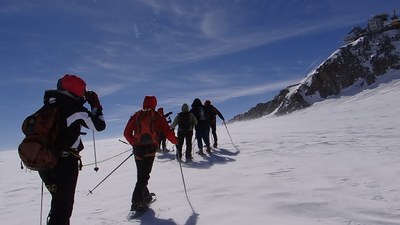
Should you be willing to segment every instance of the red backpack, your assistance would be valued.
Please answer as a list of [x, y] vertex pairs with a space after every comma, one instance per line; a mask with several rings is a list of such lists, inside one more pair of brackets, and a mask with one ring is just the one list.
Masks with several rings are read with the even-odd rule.
[[134, 136], [135, 136], [137, 141], [135, 145], [158, 145], [158, 133], [156, 127], [156, 114], [158, 113], [153, 110], [142, 110], [138, 112], [137, 111], [136, 124], [136, 128]]

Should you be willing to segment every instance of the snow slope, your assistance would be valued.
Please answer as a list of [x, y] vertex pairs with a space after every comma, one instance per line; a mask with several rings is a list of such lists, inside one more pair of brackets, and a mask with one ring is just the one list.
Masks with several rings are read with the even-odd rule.
[[[181, 165], [187, 189], [188, 199], [185, 194], [179, 164], [172, 159], [174, 154], [158, 155], [152, 173], [149, 188], [157, 194], [158, 198], [149, 211], [139, 222], [126, 221], [136, 174], [132, 157], [118, 169], [88, 196], [88, 191], [92, 189], [130, 154], [129, 147], [118, 140], [104, 140], [96, 142], [96, 147], [99, 171], [95, 172], [91, 164], [94, 158], [92, 142], [87, 141], [83, 156], [84, 168], [79, 177], [74, 211], [71, 224], [109, 225], [148, 224], [171, 225], [222, 225], [245, 224], [297, 225], [400, 225], [400, 156], [399, 152], [400, 136], [400, 79], [363, 91], [357, 95], [325, 100], [301, 111], [280, 117], [265, 117], [257, 120], [227, 124], [229, 132], [238, 149], [232, 144], [224, 125], [218, 127], [220, 147], [211, 157], [195, 156], [195, 163]], [[36, 172], [20, 170], [16, 151], [2, 151], [0, 155], [1, 186], [0, 217], [2, 224], [13, 225], [40, 224], [41, 182]], [[47, 215], [50, 198], [45, 189], [43, 200], [43, 218]]]

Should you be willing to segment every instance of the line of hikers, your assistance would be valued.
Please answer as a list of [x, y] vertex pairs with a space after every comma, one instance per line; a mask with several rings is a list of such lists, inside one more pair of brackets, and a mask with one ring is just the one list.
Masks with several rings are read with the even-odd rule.
[[[44, 105], [54, 105], [60, 108], [60, 135], [57, 141], [57, 149], [60, 153], [55, 166], [49, 169], [38, 170], [41, 178], [52, 197], [51, 202], [51, 208], [47, 220], [47, 225], [69, 225], [73, 209], [75, 191], [80, 167], [80, 158], [79, 153], [84, 147], [80, 137], [82, 127], [98, 131], [102, 131], [107, 127], [103, 115], [103, 108], [96, 93], [92, 91], [87, 91], [85, 81], [76, 75], [66, 74], [57, 81], [57, 90], [46, 90], [44, 98]], [[166, 118], [172, 113], [163, 114], [163, 108], [156, 111], [157, 101], [156, 96], [145, 96], [142, 109], [134, 113], [129, 119], [123, 133], [126, 139], [132, 147], [137, 170], [137, 179], [131, 201], [131, 211], [143, 209], [147, 203], [153, 199], [147, 187], [156, 153], [160, 146], [165, 151], [165, 138], [177, 146], [176, 158], [181, 161], [184, 141], [186, 144], [185, 156], [187, 161], [192, 161], [192, 140], [194, 128], [200, 155], [203, 154], [203, 141], [208, 154], [211, 150], [209, 137], [210, 127], [213, 135], [213, 147], [217, 149], [218, 143], [216, 128], [216, 115], [224, 121], [222, 114], [207, 100], [204, 105], [197, 97], [193, 102], [190, 110], [186, 103], [182, 105], [181, 112], [177, 114], [170, 127]], [[177, 126], [178, 130], [176, 137], [173, 129]], [[90, 110], [83, 105], [87, 102], [90, 106]]]
[[182, 106], [181, 111], [175, 118], [171, 126], [173, 130], [178, 125], [178, 133], [177, 156], [176, 154], [177, 160], [181, 161], [182, 159], [183, 144], [186, 142], [186, 151], [185, 153], [186, 161], [191, 161], [193, 157], [192, 156], [192, 146], [193, 128], [195, 131], [195, 136], [199, 150], [197, 154], [204, 155], [203, 149], [204, 145], [207, 153], [211, 153], [210, 139], [209, 138], [210, 129], [211, 127], [214, 142], [213, 147], [216, 148], [218, 147], [218, 139], [216, 131], [216, 116], [218, 115], [223, 121], [225, 120], [223, 116], [219, 110], [211, 104], [210, 100], [206, 100], [204, 105], [202, 104], [200, 99], [196, 98], [193, 102], [189, 112], [189, 107], [185, 102]]

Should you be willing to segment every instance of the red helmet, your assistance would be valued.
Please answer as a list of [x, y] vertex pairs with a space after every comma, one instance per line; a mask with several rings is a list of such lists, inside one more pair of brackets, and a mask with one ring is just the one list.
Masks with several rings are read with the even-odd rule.
[[57, 87], [58, 90], [64, 90], [69, 92], [79, 97], [83, 97], [85, 92], [86, 92], [86, 84], [79, 76], [67, 74], [58, 80]]

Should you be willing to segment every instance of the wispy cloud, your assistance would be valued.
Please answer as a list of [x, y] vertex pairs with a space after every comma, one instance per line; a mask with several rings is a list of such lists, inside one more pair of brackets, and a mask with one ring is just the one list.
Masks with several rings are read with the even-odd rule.
[[[319, 56], [327, 54], [338, 47], [335, 41], [343, 38], [343, 31], [359, 23], [365, 23], [372, 14], [392, 11], [394, 6], [398, 7], [398, 0], [387, 0], [384, 5], [380, 1], [368, 0], [325, 0], [315, 1], [293, 0], [203, 0], [199, 1], [177, 0], [148, 0], [88, 1], [75, 0], [65, 1], [43, 0], [39, 1], [21, 0], [2, 0], [0, 6], [1, 42], [0, 51], [2, 55], [0, 63], [2, 80], [0, 84], [3, 107], [17, 108], [19, 114], [36, 104], [32, 101], [26, 102], [29, 97], [40, 102], [43, 89], [55, 87], [57, 79], [65, 73], [74, 73], [83, 77], [88, 82], [88, 88], [98, 92], [105, 104], [106, 117], [116, 123], [123, 121], [136, 109], [140, 109], [143, 95], [153, 94], [159, 97], [160, 105], [168, 107], [180, 107], [183, 102], [191, 103], [194, 97], [209, 98], [240, 111], [247, 110], [231, 104], [237, 100], [256, 98], [263, 95], [268, 95], [297, 82], [321, 60]], [[310, 51], [295, 47], [302, 44], [319, 47]], [[325, 35], [330, 35], [325, 42], [319, 39]], [[9, 117], [3, 124], [9, 123]], [[3, 126], [9, 129], [13, 125]]]
[[[256, 29], [244, 26], [239, 29], [229, 21], [236, 21], [230, 15], [221, 10], [211, 10], [197, 14], [197, 20], [193, 20], [193, 14], [188, 18], [183, 17], [179, 20], [170, 22], [176, 23], [169, 25], [163, 29], [159, 27], [149, 28], [155, 26], [158, 22], [152, 22], [140, 23], [129, 21], [118, 22], [117, 24], [110, 23], [101, 25], [104, 30], [120, 35], [124, 33], [126, 38], [138, 38], [138, 30], [145, 26], [151, 33], [143, 32], [140, 42], [134, 42], [131, 40], [121, 40], [121, 46], [126, 45], [125, 50], [118, 47], [118, 45], [113, 46], [109, 45], [108, 48], [117, 47], [119, 51], [132, 52], [132, 60], [140, 56], [139, 61], [145, 58], [163, 64], [175, 63], [173, 64], [191, 63], [226, 55], [269, 44], [279, 41], [304, 35], [308, 35], [354, 24], [354, 16], [349, 16], [345, 17], [341, 16], [334, 17], [324, 20], [312, 20], [300, 22], [294, 21], [283, 26], [272, 23], [260, 27]], [[166, 7], [158, 1], [153, 1], [147, 4], [156, 9], [175, 13], [182, 10], [171, 9]], [[192, 27], [190, 30], [178, 29]]]
[[213, 100], [217, 102], [221, 102], [235, 98], [250, 96], [261, 94], [282, 89], [292, 84], [299, 82], [299, 79], [293, 79], [289, 80], [281, 80], [273, 83], [269, 82], [264, 84], [255, 85], [235, 86], [230, 86], [230, 87], [214, 89], [215, 90], [200, 91], [197, 95], [201, 97], [205, 97], [215, 99]]

